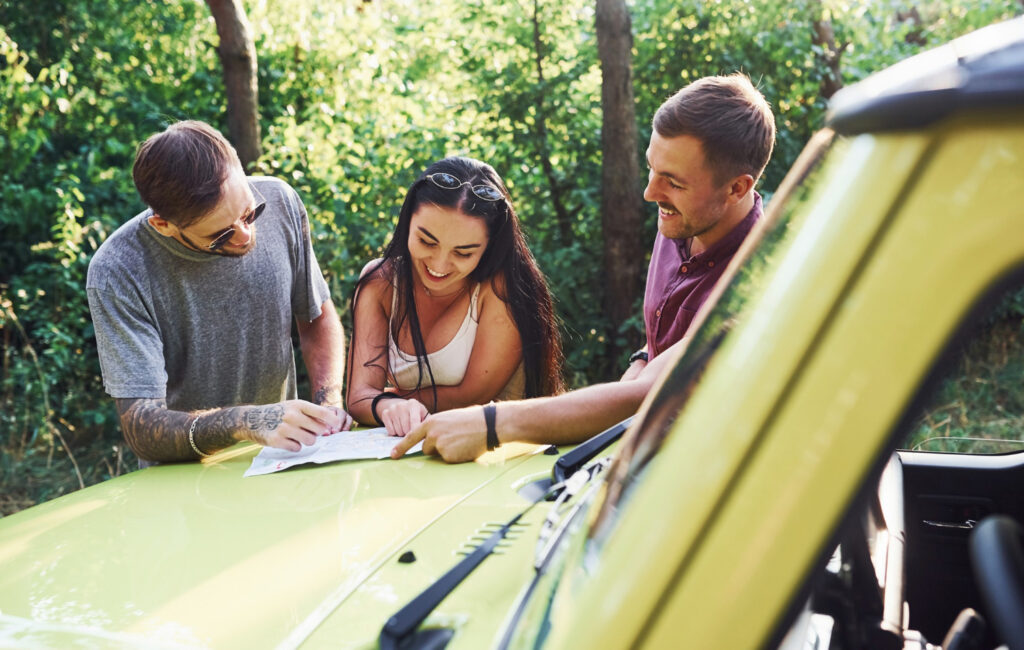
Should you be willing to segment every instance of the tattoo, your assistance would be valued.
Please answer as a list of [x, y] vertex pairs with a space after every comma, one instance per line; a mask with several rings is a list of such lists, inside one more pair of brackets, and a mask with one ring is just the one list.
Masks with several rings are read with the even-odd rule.
[[245, 424], [250, 431], [273, 431], [283, 422], [284, 410], [282, 406], [276, 404], [264, 407], [253, 408], [245, 412]]
[[314, 394], [312, 402], [318, 405], [336, 405], [341, 403], [341, 390], [340, 386], [334, 385], [320, 387]]
[[197, 457], [188, 440], [188, 431], [195, 419], [200, 418], [195, 429], [193, 438], [200, 449], [208, 454], [236, 443], [234, 432], [240, 430], [245, 407], [193, 413], [169, 410], [165, 399], [138, 398], [115, 399], [124, 438], [138, 457], [145, 460], [160, 462], [170, 462], [196, 459]]
[[124, 438], [136, 455], [145, 460], [157, 460], [156, 456], [164, 453], [175, 454], [186, 451], [176, 444], [174, 432], [180, 425], [166, 407], [166, 401], [162, 399], [115, 399]]

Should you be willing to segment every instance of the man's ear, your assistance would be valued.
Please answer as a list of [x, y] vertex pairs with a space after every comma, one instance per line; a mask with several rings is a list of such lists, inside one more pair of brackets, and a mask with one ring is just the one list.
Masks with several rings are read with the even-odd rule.
[[155, 213], [147, 219], [149, 224], [160, 234], [166, 237], [173, 237], [177, 231], [177, 227], [173, 224], [167, 221]]
[[728, 200], [731, 203], [737, 203], [745, 197], [750, 192], [754, 185], [755, 180], [750, 174], [743, 174], [736, 177], [730, 182]]

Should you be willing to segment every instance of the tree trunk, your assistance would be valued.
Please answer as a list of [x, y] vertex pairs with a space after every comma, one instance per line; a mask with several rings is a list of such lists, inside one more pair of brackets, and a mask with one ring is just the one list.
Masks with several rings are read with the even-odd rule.
[[601, 204], [604, 245], [604, 265], [606, 277], [604, 305], [613, 327], [611, 341], [615, 341], [618, 329], [631, 314], [642, 289], [645, 243], [642, 239], [643, 212], [639, 185], [640, 169], [637, 154], [637, 132], [631, 74], [631, 53], [632, 45], [631, 20], [624, 0], [597, 0], [596, 15], [596, 30], [602, 74], [602, 197]]
[[261, 140], [258, 107], [257, 58], [250, 27], [241, 0], [206, 0], [215, 21], [220, 42], [217, 50], [222, 66], [227, 99], [229, 138], [236, 149], [243, 167], [247, 168], [261, 156]]

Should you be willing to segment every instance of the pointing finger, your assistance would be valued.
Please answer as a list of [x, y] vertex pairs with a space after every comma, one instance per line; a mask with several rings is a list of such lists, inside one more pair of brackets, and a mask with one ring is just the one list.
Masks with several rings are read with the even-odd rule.
[[402, 457], [409, 449], [422, 440], [423, 440], [427, 432], [427, 426], [421, 425], [404, 437], [391, 451], [391, 458], [396, 459]]

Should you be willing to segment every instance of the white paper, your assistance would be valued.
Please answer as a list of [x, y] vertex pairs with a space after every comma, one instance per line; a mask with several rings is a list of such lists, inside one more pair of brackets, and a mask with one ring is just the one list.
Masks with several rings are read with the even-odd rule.
[[[294, 452], [265, 446], [254, 458], [251, 465], [244, 475], [246, 477], [272, 473], [298, 465], [309, 463], [324, 463], [343, 460], [381, 459], [390, 457], [391, 451], [401, 438], [387, 435], [385, 427], [373, 429], [341, 432], [328, 436], [319, 436], [313, 445], [302, 447], [298, 452]], [[421, 451], [422, 441], [408, 450], [407, 455]]]

